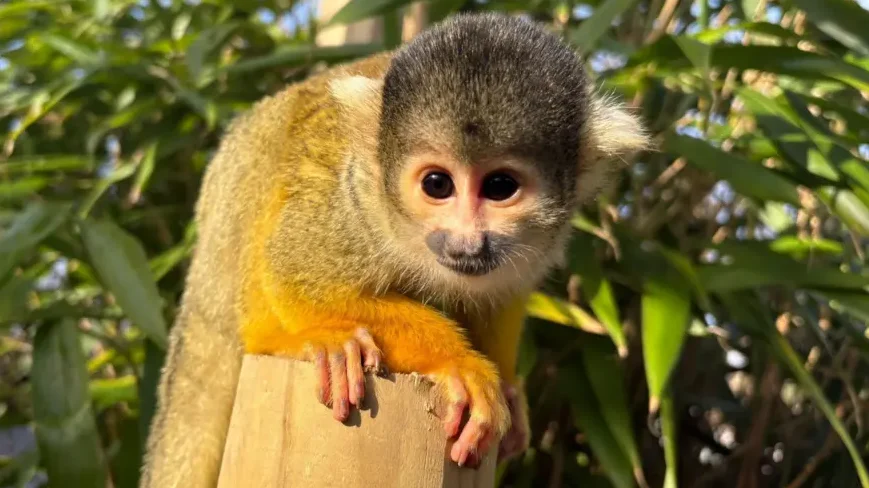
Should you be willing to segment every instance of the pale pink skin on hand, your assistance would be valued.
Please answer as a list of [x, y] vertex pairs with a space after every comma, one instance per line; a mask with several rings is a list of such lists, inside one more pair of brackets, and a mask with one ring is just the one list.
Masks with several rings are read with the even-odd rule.
[[342, 351], [330, 353], [322, 349], [313, 352], [313, 361], [317, 370], [318, 381], [317, 398], [324, 405], [331, 405], [333, 416], [336, 420], [343, 422], [349, 417], [350, 405], [360, 407], [364, 398], [364, 372], [373, 372], [380, 373], [382, 368], [382, 354], [375, 344], [369, 333], [363, 329], [359, 329], [356, 333], [354, 338], [345, 343]]
[[[345, 343], [343, 350], [330, 353], [322, 349], [313, 351], [313, 361], [317, 370], [318, 380], [317, 398], [324, 405], [331, 406], [334, 419], [343, 422], [348, 418], [350, 406], [360, 407], [364, 398], [364, 372], [382, 373], [382, 354], [367, 331], [359, 329], [353, 339]], [[494, 433], [491, 426], [472, 419], [461, 428], [462, 417], [469, 404], [469, 396], [460, 376], [453, 376], [446, 379], [449, 402], [444, 422], [444, 428], [449, 438], [459, 437], [452, 446], [450, 456], [452, 460], [460, 465], [474, 468], [478, 467], [482, 459], [481, 454], [489, 449]], [[499, 445], [498, 460], [508, 459], [522, 452], [527, 446], [529, 434], [521, 398], [515, 387], [502, 382], [502, 390], [511, 413], [512, 421], [511, 426]]]

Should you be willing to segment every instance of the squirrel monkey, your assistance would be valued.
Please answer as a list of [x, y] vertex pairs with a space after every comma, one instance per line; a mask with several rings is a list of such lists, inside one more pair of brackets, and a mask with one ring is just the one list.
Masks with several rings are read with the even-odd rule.
[[494, 14], [459, 15], [428, 30], [398, 50], [331, 69], [261, 101], [232, 124], [205, 176], [196, 212], [199, 235], [158, 393], [159, 403], [148, 444], [142, 486], [196, 488], [216, 485], [243, 353], [272, 354], [313, 361], [320, 378], [316, 397], [341, 421], [365, 397], [363, 373], [384, 368], [397, 373], [418, 373], [430, 378], [449, 401], [443, 421], [446, 435], [456, 439], [449, 455], [457, 464], [477, 464], [489, 447], [499, 444], [503, 456], [520, 451], [528, 444], [527, 423], [514, 369], [526, 299], [552, 267], [562, 262], [572, 209], [585, 198], [595, 195], [612, 159], [622, 158], [646, 146], [648, 140], [638, 120], [616, 104], [596, 95], [577, 54], [556, 37], [530, 21]]

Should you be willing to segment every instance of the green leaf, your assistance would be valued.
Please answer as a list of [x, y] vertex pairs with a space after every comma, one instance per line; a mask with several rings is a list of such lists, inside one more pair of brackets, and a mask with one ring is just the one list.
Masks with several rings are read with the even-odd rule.
[[442, 21], [442, 20], [455, 13], [464, 5], [465, 0], [432, 0], [428, 6], [428, 20], [430, 24]]
[[47, 178], [41, 177], [29, 177], [27, 178], [21, 178], [6, 182], [0, 182], [0, 202], [9, 202], [24, 199], [30, 197], [34, 194], [47, 186], [50, 182]]
[[61, 323], [45, 324], [38, 328], [33, 345], [33, 362], [31, 377], [35, 431], [43, 463], [50, 479], [65, 486], [102, 488], [106, 487], [107, 469], [88, 395], [87, 384], [88, 380], [84, 357], [79, 340], [79, 333], [73, 320], [67, 320]]
[[588, 301], [597, 318], [606, 329], [617, 348], [620, 356], [625, 356], [627, 352], [627, 341], [623, 331], [615, 298], [610, 282], [603, 277], [603, 272], [595, 256], [592, 238], [590, 234], [583, 232], [576, 232], [569, 248], [569, 268], [579, 276], [583, 295]]
[[812, 267], [807, 263], [796, 260], [772, 250], [769, 243], [745, 241], [725, 241], [716, 247], [728, 264], [699, 266], [697, 270], [700, 281], [704, 283], [707, 290], [714, 292], [721, 292], [775, 285], [816, 288], [824, 288], [846, 290], [862, 290], [869, 287], [869, 277], [851, 273], [845, 273], [831, 267]]
[[195, 222], [192, 221], [187, 227], [183, 242], [178, 245], [171, 248], [159, 255], [155, 257], [149, 262], [149, 266], [157, 282], [161, 279], [184, 259], [190, 256], [195, 244], [196, 235], [196, 229]]
[[869, 13], [856, 2], [841, 0], [793, 0], [797, 7], [805, 11], [808, 20], [817, 26], [820, 30], [849, 48], [864, 56], [869, 56], [869, 33], [866, 28], [869, 23]]
[[192, 18], [191, 12], [186, 11], [178, 14], [173, 21], [171, 32], [171, 38], [176, 41], [182, 40], [191, 22]]
[[27, 277], [19, 276], [14, 276], [0, 287], [0, 328], [13, 322], [26, 320], [29, 311], [28, 302], [28, 297], [33, 285], [33, 280]]
[[558, 391], [568, 399], [577, 426], [586, 436], [593, 452], [603, 467], [606, 475], [617, 488], [631, 488], [635, 486], [633, 469], [629, 458], [610, 429], [602, 413], [602, 408], [611, 408], [607, 405], [602, 407], [588, 378], [585, 367], [581, 364], [567, 364], [559, 368], [558, 383], [559, 387]]
[[827, 79], [841, 82], [862, 90], [869, 89], [869, 72], [857, 66], [846, 62], [839, 58], [829, 57], [816, 53], [804, 51], [794, 47], [785, 46], [735, 45], [720, 45], [715, 48], [713, 56], [713, 65], [720, 68], [754, 69], [807, 79]]
[[762, 200], [780, 201], [799, 205], [799, 197], [795, 186], [785, 178], [759, 164], [753, 163], [715, 148], [705, 141], [686, 136], [670, 133], [666, 139], [664, 145], [667, 151], [684, 156], [692, 164], [704, 170], [712, 172], [717, 176], [728, 181], [734, 189], [744, 195]]
[[133, 402], [137, 400], [137, 385], [135, 376], [131, 375], [111, 378], [103, 378], [91, 380], [89, 384], [89, 393], [94, 402], [97, 409], [100, 410], [120, 402]]
[[634, 476], [643, 486], [645, 484], [640, 455], [635, 440], [629, 408], [630, 404], [625, 391], [626, 385], [621, 363], [616, 355], [611, 353], [611, 346], [598, 338], [589, 336], [581, 341], [581, 354], [589, 382], [600, 409], [600, 414], [614, 438], [630, 461], [633, 469]]
[[188, 49], [186, 55], [187, 65], [191, 80], [196, 84], [201, 79], [206, 57], [208, 56], [223, 44], [241, 25], [239, 22], [231, 22], [226, 24], [216, 25], [208, 28], [202, 31]]
[[387, 13], [395, 10], [411, 3], [416, 0], [350, 0], [343, 8], [329, 19], [326, 23], [322, 25], [322, 29], [338, 24], [351, 24], [370, 17]]
[[35, 249], [43, 240], [54, 232], [59, 226], [65, 222], [72, 206], [66, 203], [54, 203], [41, 201], [30, 204], [16, 216], [11, 226], [0, 236], [0, 283], [25, 255]]
[[157, 143], [152, 143], [147, 146], [141, 161], [138, 166], [136, 173], [136, 177], [129, 193], [136, 198], [132, 201], [137, 201], [143, 191], [146, 187], [153, 173], [156, 163]]
[[137, 417], [125, 417], [118, 422], [118, 437], [116, 443], [120, 443], [110, 460], [110, 464], [115, 488], [138, 488], [143, 454], [141, 432]]
[[96, 271], [106, 289], [112, 293], [121, 307], [137, 327], [159, 346], [165, 349], [167, 342], [167, 329], [162, 313], [162, 301], [150, 270], [144, 250], [136, 239], [112, 222], [107, 220], [98, 221], [89, 219], [82, 222], [81, 233], [84, 244], [90, 257], [90, 264]]
[[[711, 66], [718, 69], [757, 70], [799, 78], [808, 81], [834, 81], [852, 86], [861, 90], [869, 90], [869, 72], [858, 65], [850, 63], [840, 58], [827, 56], [817, 53], [804, 51], [796, 47], [785, 46], [716, 44], [712, 51]], [[664, 75], [691, 69], [693, 65], [676, 42], [674, 36], [664, 36], [657, 41], [640, 49], [631, 56], [626, 68], [638, 67], [648, 63], [654, 63], [659, 73]]]
[[673, 38], [685, 55], [691, 62], [696, 67], [704, 73], [708, 72], [711, 63], [712, 47], [697, 40], [689, 37], [680, 37]]
[[643, 354], [650, 397], [649, 412], [657, 411], [661, 396], [664, 392], [671, 374], [679, 359], [689, 323], [691, 298], [691, 286], [680, 273], [674, 270], [668, 270], [663, 273], [648, 277], [644, 286], [641, 305], [642, 309], [642, 336]]
[[796, 236], [784, 236], [777, 239], [770, 244], [770, 249], [779, 253], [785, 253], [799, 259], [816, 254], [827, 254], [840, 255], [843, 251], [843, 247], [841, 243], [827, 239], [810, 239], [800, 238]]
[[162, 349], [149, 340], [145, 340], [145, 356], [142, 379], [139, 383], [139, 400], [140, 404], [139, 413], [139, 427], [141, 434], [142, 449], [144, 449], [144, 443], [148, 436], [150, 430], [153, 417], [156, 411], [157, 397], [157, 389], [161, 374], [161, 370], [165, 361], [165, 349]]
[[856, 319], [864, 322], [869, 323], [869, 294], [865, 293], [827, 290], [824, 290], [820, 293], [830, 301], [829, 305], [835, 310], [848, 313]]
[[593, 49], [596, 44], [612, 25], [616, 18], [637, 3], [637, 0], [606, 0], [595, 8], [594, 12], [589, 18], [585, 19], [570, 37], [571, 41], [580, 48], [587, 51]]
[[74, 155], [59, 155], [33, 156], [14, 158], [4, 161], [0, 169], [0, 173], [5, 173], [7, 174], [18, 173], [46, 172], [72, 170], [91, 171], [95, 165], [95, 161], [91, 158], [79, 155]]
[[662, 432], [664, 452], [666, 465], [665, 477], [663, 485], [664, 488], [679, 488], [677, 475], [678, 469], [678, 449], [677, 442], [678, 436], [677, 425], [677, 418], [672, 397], [668, 387], [661, 396], [661, 403], [660, 416]]
[[773, 24], [768, 22], [742, 22], [740, 23], [730, 24], [715, 28], [705, 30], [697, 33], [694, 38], [703, 43], [712, 45], [717, 44], [723, 41], [728, 33], [737, 32], [751, 33], [753, 39], [762, 38], [777, 40], [786, 40], [793, 41], [802, 39], [803, 37], [797, 34], [792, 30], [787, 29], [777, 24]]
[[277, 67], [285, 67], [312, 62], [325, 62], [332, 63], [345, 61], [373, 54], [383, 50], [383, 44], [350, 44], [339, 46], [317, 47], [292, 45], [279, 49], [268, 55], [250, 58], [228, 66], [221, 69], [233, 74], [238, 74], [263, 71]]
[[579, 307], [567, 301], [538, 292], [531, 294], [526, 305], [526, 312], [532, 317], [563, 325], [577, 328], [585, 330], [596, 331], [599, 324], [587, 313]]
[[7, 141], [16, 141], [19, 136], [31, 125], [54, 107], [68, 95], [88, 81], [89, 73], [86, 72], [83, 76], [77, 77], [70, 80], [63, 80], [60, 88], [55, 91], [53, 95], [46, 91], [41, 93], [42, 96], [34, 98], [26, 115], [16, 129], [11, 131], [7, 136]]
[[89, 194], [82, 200], [77, 213], [80, 218], [85, 218], [102, 195], [107, 190], [114, 184], [127, 178], [133, 175], [137, 166], [132, 163], [126, 163], [112, 170], [110, 174], [98, 180]]
[[39, 39], [65, 55], [72, 59], [77, 63], [84, 66], [95, 66], [102, 62], [102, 58], [101, 54], [74, 40], [57, 34], [49, 33], [39, 33]]
[[862, 236], [869, 236], [869, 206], [861, 200], [855, 192], [829, 187], [816, 190], [816, 194], [822, 202], [826, 205], [844, 221], [853, 232]]
[[16, 1], [4, 2], [0, 7], [0, 18], [10, 18], [16, 14], [27, 13], [36, 10], [53, 10], [54, 8], [63, 6], [69, 0], [20, 0]]

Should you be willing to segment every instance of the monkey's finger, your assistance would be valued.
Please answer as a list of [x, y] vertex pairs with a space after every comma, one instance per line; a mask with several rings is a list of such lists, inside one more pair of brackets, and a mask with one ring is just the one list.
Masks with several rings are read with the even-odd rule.
[[458, 434], [463, 414], [468, 405], [468, 394], [462, 381], [458, 376], [450, 376], [446, 381], [446, 391], [449, 402], [447, 406], [447, 410], [444, 422], [444, 428], [449, 438], [453, 437]]
[[330, 354], [332, 397], [333, 418], [342, 422], [349, 416], [349, 408], [347, 378], [346, 358], [344, 352], [335, 352]]
[[355, 334], [355, 337], [359, 343], [364, 361], [364, 371], [373, 372], [381, 376], [385, 373], [385, 369], [382, 364], [382, 354], [380, 350], [376, 345], [371, 335], [363, 328], [358, 328]]
[[490, 429], [485, 423], [475, 418], [471, 418], [465, 426], [460, 436], [451, 449], [451, 459], [461, 466], [466, 465], [470, 457], [475, 454], [480, 452], [480, 445]]
[[329, 405], [330, 399], [330, 389], [329, 366], [325, 349], [321, 348], [315, 348], [312, 352], [314, 366], [316, 371], [317, 380], [317, 392], [316, 390], [317, 399], [324, 405]]
[[493, 434], [491, 430], [489, 430], [480, 441], [476, 449], [472, 450], [471, 451], [466, 461], [465, 466], [476, 469], [482, 464], [482, 453], [487, 452], [493, 439]]
[[364, 397], [364, 378], [362, 368], [362, 362], [359, 343], [355, 340], [351, 340], [345, 343], [344, 348], [346, 358], [349, 400], [350, 404], [359, 407]]

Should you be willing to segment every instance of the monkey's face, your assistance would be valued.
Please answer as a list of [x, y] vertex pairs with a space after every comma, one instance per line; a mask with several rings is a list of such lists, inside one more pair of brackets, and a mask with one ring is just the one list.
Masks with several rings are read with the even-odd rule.
[[405, 243], [427, 257], [431, 267], [440, 270], [437, 274], [448, 281], [458, 281], [470, 288], [485, 292], [501, 286], [513, 286], [523, 277], [531, 278], [545, 269], [561, 229], [567, 214], [566, 210], [554, 208], [554, 200], [547, 195], [554, 190], [533, 165], [518, 158], [502, 157], [468, 163], [444, 153], [425, 151], [409, 157], [398, 175], [400, 216], [395, 223]]

